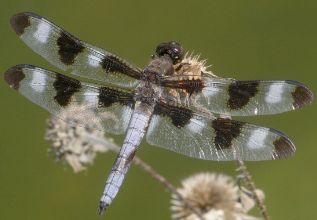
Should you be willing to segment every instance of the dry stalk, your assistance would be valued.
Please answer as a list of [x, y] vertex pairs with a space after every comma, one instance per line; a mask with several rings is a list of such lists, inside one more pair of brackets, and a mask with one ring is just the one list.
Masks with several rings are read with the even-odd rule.
[[244, 162], [240, 160], [237, 160], [237, 162], [238, 166], [237, 171], [241, 173], [243, 177], [243, 179], [246, 184], [246, 185], [251, 192], [252, 194], [252, 196], [258, 207], [262, 215], [265, 220], [270, 220], [266, 206], [264, 203], [263, 199], [258, 196], [257, 189], [254, 182], [253, 183], [252, 177], [246, 166]]

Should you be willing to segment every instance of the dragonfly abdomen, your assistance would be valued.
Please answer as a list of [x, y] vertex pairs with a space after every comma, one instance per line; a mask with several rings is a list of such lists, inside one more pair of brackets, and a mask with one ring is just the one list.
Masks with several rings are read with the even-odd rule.
[[137, 101], [134, 112], [131, 119], [125, 139], [118, 156], [111, 170], [110, 174], [107, 179], [105, 186], [104, 191], [100, 200], [99, 210], [99, 214], [102, 214], [106, 207], [110, 205], [113, 200], [118, 192], [122, 184], [126, 174], [130, 166], [135, 154], [137, 149], [141, 142], [147, 129], [151, 116], [153, 112], [153, 107], [143, 103]]

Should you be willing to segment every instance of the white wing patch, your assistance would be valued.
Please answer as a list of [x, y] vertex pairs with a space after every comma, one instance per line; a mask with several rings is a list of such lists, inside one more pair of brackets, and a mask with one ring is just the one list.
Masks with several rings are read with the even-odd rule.
[[124, 107], [123, 109], [122, 118], [119, 120], [122, 120], [122, 126], [124, 127], [128, 127], [128, 125], [130, 121], [132, 113], [132, 111], [130, 107]]
[[280, 83], [282, 84], [273, 84], [270, 86], [268, 91], [265, 97], [265, 101], [268, 103], [277, 103], [281, 101], [282, 100], [282, 96], [284, 84]]
[[219, 89], [214, 87], [207, 87], [203, 89], [202, 92], [203, 97], [205, 98], [209, 106], [210, 103], [210, 100], [219, 93]]
[[87, 89], [84, 94], [84, 98], [86, 102], [94, 106], [97, 106], [99, 101], [98, 94], [95, 93], [97, 92], [92, 92], [91, 90]]
[[51, 28], [50, 24], [49, 24], [46, 22], [42, 21], [38, 24], [36, 32], [34, 32], [34, 36], [39, 42], [43, 43], [47, 43], [49, 36]]
[[159, 123], [159, 116], [155, 115], [153, 115], [150, 122], [147, 133], [149, 134], [147, 135], [152, 134], [153, 131], [155, 130]]
[[217, 95], [219, 91], [219, 88], [211, 87], [207, 87], [203, 89], [202, 92], [205, 97], [211, 97]]
[[42, 72], [36, 69], [35, 68], [32, 72], [32, 79], [30, 83], [30, 85], [34, 91], [40, 93], [44, 91], [46, 86], [46, 75]]
[[195, 119], [191, 119], [190, 123], [187, 126], [189, 130], [193, 133], [201, 133], [202, 131], [206, 126], [206, 124], [202, 121]]
[[96, 58], [96, 56], [92, 54], [89, 54], [88, 57], [88, 64], [93, 67], [99, 67], [100, 65], [100, 60]]
[[269, 130], [267, 129], [261, 128], [255, 129], [257, 130], [252, 131], [251, 136], [249, 138], [247, 145], [249, 149], [258, 149], [262, 148], [267, 147], [265, 144], [265, 140], [266, 138], [269, 134]]

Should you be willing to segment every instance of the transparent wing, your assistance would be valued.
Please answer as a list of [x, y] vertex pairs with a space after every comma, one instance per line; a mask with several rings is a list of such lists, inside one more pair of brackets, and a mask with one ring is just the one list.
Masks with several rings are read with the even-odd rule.
[[34, 51], [40, 55], [52, 64], [63, 70], [69, 70], [72, 74], [89, 79], [102, 82], [116, 85], [121, 87], [132, 88], [138, 84], [138, 80], [140, 76], [140, 70], [117, 56], [103, 49], [98, 48], [80, 40], [74, 36], [37, 14], [27, 12], [17, 14], [11, 18], [11, 25], [19, 37]]
[[233, 120], [226, 118], [208, 118], [194, 114], [191, 110], [184, 108], [171, 106], [161, 103], [155, 107], [155, 110], [149, 126], [146, 138], [149, 144], [161, 147], [191, 157], [209, 160], [234, 160], [238, 159], [243, 160], [271, 160], [283, 158], [293, 155], [295, 151], [295, 147], [286, 135], [276, 130]]
[[[126, 90], [120, 90], [108, 87], [103, 87], [89, 83], [84, 83], [66, 76], [30, 65], [21, 64], [13, 67], [6, 71], [5, 76], [5, 81], [13, 88], [17, 90], [24, 96], [34, 103], [42, 107], [51, 113], [62, 119], [66, 115], [62, 113], [67, 110], [69, 112], [73, 111], [77, 118], [82, 118], [77, 121], [78, 125], [83, 125], [87, 124], [87, 117], [91, 116], [91, 112], [95, 113], [95, 117], [88, 118], [89, 123], [97, 125], [107, 132], [117, 134], [125, 133], [134, 107], [133, 92]], [[77, 111], [79, 107], [82, 111]]]
[[211, 112], [226, 115], [237, 116], [260, 115], [276, 114], [300, 108], [311, 103], [313, 99], [313, 94], [306, 86], [299, 82], [287, 80], [281, 81], [263, 81], [259, 80], [243, 81], [238, 81], [231, 79], [229, 79], [206, 77], [177, 80], [177, 77], [171, 77], [170, 79], [166, 79], [163, 83], [166, 87], [164, 90], [163, 97], [168, 100], [175, 102], [180, 105], [188, 107], [192, 109], [198, 109], [203, 108]]

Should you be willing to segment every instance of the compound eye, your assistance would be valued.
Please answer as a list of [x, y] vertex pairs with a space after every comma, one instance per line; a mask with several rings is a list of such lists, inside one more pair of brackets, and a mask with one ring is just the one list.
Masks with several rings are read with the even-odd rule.
[[177, 53], [178, 54], [174, 53], [171, 55], [171, 59], [172, 58], [174, 64], [176, 64], [182, 60], [182, 55]]
[[174, 63], [175, 64], [179, 62], [183, 59], [183, 50], [181, 46], [179, 46], [181, 45], [175, 42], [173, 42], [173, 54], [172, 58]]
[[158, 56], [162, 56], [167, 55], [171, 58], [174, 64], [178, 63], [183, 57], [183, 50], [180, 44], [172, 41], [173, 42], [162, 43], [158, 45], [156, 49], [156, 53]]
[[180, 49], [176, 47], [174, 47], [173, 50], [175, 53], [179, 53], [180, 51]]

